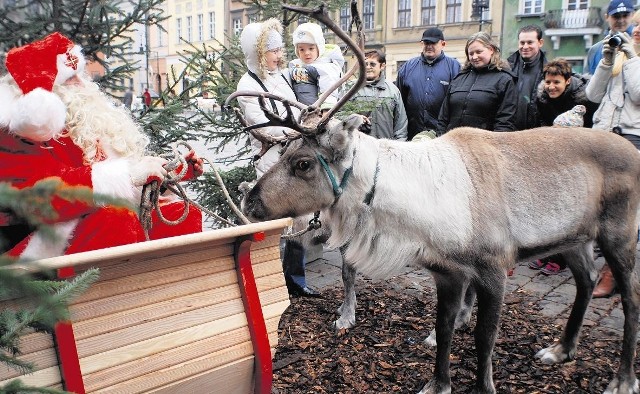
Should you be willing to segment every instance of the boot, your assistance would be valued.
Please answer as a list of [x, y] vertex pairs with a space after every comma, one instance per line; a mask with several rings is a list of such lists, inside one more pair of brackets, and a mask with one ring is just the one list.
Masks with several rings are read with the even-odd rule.
[[608, 264], [605, 264], [601, 270], [599, 279], [596, 286], [593, 291], [592, 298], [607, 298], [611, 296], [615, 293], [616, 289], [616, 283]]

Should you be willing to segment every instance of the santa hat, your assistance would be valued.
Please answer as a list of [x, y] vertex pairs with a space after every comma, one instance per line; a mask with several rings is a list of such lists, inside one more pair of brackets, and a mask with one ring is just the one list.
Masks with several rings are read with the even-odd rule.
[[325, 49], [325, 41], [322, 30], [321, 26], [315, 23], [309, 23], [311, 22], [301, 24], [296, 28], [293, 34], [293, 44], [295, 45], [303, 43], [306, 44], [314, 44], [317, 46], [319, 55], [320, 56], [324, 53]]
[[83, 72], [86, 62], [81, 52], [81, 48], [61, 34], [56, 32], [49, 35], [43, 39], [21, 47], [15, 48], [9, 51], [6, 57], [6, 67], [21, 92], [17, 92], [6, 85], [0, 87], [0, 97], [4, 103], [9, 103], [0, 112], [0, 127], [6, 127], [10, 132], [25, 138], [37, 141], [46, 141], [59, 135], [64, 129], [65, 124], [66, 108], [62, 101], [53, 91], [54, 85], [59, 85], [76, 75]]

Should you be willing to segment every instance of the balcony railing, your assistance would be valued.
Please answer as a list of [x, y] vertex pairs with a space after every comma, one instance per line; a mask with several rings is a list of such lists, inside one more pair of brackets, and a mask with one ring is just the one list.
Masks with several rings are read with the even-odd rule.
[[564, 29], [587, 28], [602, 28], [604, 21], [600, 7], [590, 7], [586, 9], [572, 10], [553, 10], [547, 11], [544, 20], [545, 27], [551, 29]]

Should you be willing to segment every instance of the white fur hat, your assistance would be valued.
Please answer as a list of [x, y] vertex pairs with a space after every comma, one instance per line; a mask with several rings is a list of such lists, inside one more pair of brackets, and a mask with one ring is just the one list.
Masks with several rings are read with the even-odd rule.
[[4, 105], [0, 109], [0, 127], [6, 127], [11, 133], [36, 141], [46, 141], [59, 135], [63, 131], [65, 126], [66, 108], [62, 101], [53, 91], [54, 85], [62, 84], [70, 78], [84, 71], [86, 62], [79, 46], [74, 45], [72, 41], [56, 31], [43, 39], [9, 51], [6, 58], [6, 66], [18, 89], [13, 88], [6, 82], [0, 86], [0, 97]]
[[303, 23], [298, 26], [293, 33], [293, 44], [296, 45], [301, 43], [308, 44], [314, 44], [318, 47], [319, 56], [323, 54], [325, 50], [325, 41], [321, 26], [315, 23]]

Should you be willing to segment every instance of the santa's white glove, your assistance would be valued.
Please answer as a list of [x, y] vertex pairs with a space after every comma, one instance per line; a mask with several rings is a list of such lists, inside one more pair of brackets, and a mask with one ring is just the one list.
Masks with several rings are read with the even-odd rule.
[[[616, 52], [616, 48], [611, 47], [608, 43], [607, 41], [603, 44], [602, 55], [602, 64], [608, 66], [612, 66], [613, 64], [613, 60]], [[605, 40], [609, 40], [607, 39], [605, 38]]]
[[636, 57], [635, 49], [634, 48], [632, 39], [627, 32], [624, 32], [620, 34], [619, 35], [622, 41], [622, 43], [620, 47], [620, 50], [626, 55], [627, 59], [631, 59], [635, 57]]
[[130, 162], [130, 173], [131, 181], [134, 186], [143, 186], [155, 180], [162, 182], [168, 173], [163, 166], [167, 163], [167, 160], [163, 158], [154, 156], [145, 156], [140, 159]]

